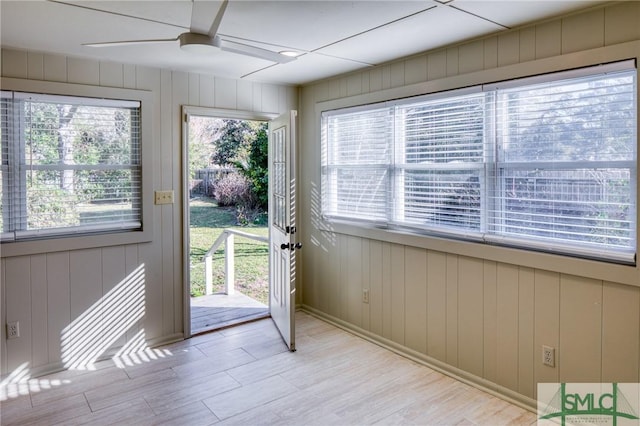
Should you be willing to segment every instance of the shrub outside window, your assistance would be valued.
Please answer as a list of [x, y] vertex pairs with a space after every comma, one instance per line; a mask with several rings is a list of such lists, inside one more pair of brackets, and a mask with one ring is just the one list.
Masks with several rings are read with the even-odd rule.
[[327, 220], [347, 220], [379, 226], [405, 228], [418, 232], [626, 263], [635, 263], [636, 233], [636, 214], [637, 74], [633, 62], [626, 62], [494, 84], [365, 106], [326, 111], [322, 115], [322, 213]]

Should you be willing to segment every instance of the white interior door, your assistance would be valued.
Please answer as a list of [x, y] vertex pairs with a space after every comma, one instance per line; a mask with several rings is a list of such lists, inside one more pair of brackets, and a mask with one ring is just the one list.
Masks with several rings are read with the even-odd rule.
[[292, 111], [278, 117], [269, 123], [269, 194], [270, 268], [270, 313], [285, 342], [291, 351], [295, 351], [295, 326], [294, 322], [295, 310], [295, 263], [297, 249], [301, 248], [301, 244], [296, 242], [295, 203], [296, 186], [295, 165], [296, 126], [295, 126], [297, 111]]

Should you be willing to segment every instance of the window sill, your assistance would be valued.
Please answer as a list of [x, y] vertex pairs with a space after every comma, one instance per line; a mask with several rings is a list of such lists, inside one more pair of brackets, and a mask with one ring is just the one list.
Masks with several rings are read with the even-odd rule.
[[439, 237], [412, 233], [400, 230], [380, 228], [340, 221], [323, 222], [319, 230], [325, 232], [341, 234], [398, 244], [491, 261], [511, 264], [523, 267], [531, 268], [594, 279], [636, 286], [640, 286], [638, 266], [625, 265], [547, 253], [466, 241], [461, 241]]
[[39, 254], [55, 252], [77, 250], [121, 245], [137, 244], [152, 241], [152, 231], [150, 230], [99, 234], [51, 238], [25, 241], [7, 242], [0, 244], [0, 258]]

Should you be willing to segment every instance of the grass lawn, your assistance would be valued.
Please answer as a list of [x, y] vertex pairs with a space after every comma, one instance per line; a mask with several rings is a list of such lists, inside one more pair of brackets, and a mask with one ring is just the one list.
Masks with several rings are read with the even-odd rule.
[[[204, 294], [205, 290], [204, 261], [203, 257], [224, 229], [233, 228], [261, 236], [268, 236], [268, 229], [266, 225], [236, 226], [235, 207], [218, 207], [213, 199], [208, 198], [190, 200], [190, 254], [191, 296], [200, 296]], [[247, 239], [239, 236], [235, 236], [235, 289], [240, 292], [268, 305], [268, 244]], [[224, 245], [213, 255], [213, 293], [224, 291]]]

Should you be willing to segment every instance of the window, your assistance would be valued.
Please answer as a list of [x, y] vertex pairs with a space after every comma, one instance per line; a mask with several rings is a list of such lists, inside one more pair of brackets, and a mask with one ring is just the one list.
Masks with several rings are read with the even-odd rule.
[[142, 226], [141, 205], [141, 157], [140, 102], [2, 91], [0, 112], [1, 122], [2, 160], [0, 172], [2, 176], [1, 209], [2, 241], [10, 241], [42, 237], [112, 231], [140, 230]]
[[636, 232], [636, 186], [637, 102], [636, 69], [629, 61], [597, 67], [370, 105], [322, 112], [322, 208], [324, 217], [402, 228], [451, 237], [629, 263], [635, 262]]

